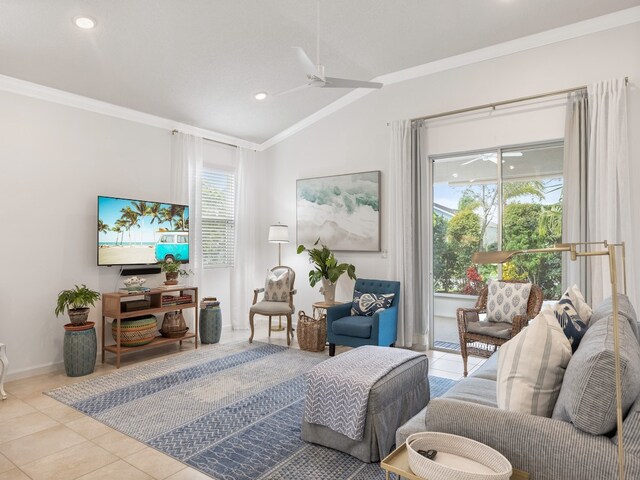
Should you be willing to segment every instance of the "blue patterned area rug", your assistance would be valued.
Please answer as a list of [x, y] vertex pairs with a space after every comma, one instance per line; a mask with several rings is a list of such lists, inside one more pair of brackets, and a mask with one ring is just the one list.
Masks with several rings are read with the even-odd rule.
[[[52, 397], [119, 431], [128, 435], [214, 478], [221, 480], [284, 479], [310, 479], [323, 478], [356, 480], [383, 479], [384, 475], [378, 464], [366, 464], [344, 453], [304, 442], [299, 438], [304, 399], [304, 373], [327, 357], [326, 353], [313, 353], [269, 344], [240, 342], [211, 346], [143, 365], [138, 365], [73, 385], [65, 386], [46, 393]], [[458, 382], [438, 377], [430, 377], [432, 399], [442, 394]]]

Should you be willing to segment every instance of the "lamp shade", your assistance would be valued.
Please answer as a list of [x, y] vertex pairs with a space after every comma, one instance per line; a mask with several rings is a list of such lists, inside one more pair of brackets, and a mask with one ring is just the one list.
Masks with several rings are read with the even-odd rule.
[[287, 225], [278, 224], [276, 225], [271, 225], [269, 229], [268, 241], [271, 243], [289, 243], [289, 234]]

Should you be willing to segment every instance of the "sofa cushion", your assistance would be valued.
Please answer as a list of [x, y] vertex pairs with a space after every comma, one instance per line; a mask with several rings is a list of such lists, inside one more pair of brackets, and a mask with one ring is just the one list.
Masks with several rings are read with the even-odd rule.
[[[626, 319], [637, 338], [640, 338], [639, 333], [639, 327], [637, 321], [637, 316], [633, 306], [626, 295], [620, 294], [618, 296], [618, 311], [620, 317]], [[612, 297], [608, 297], [594, 310], [590, 320], [590, 325], [610, 316], [613, 310], [612, 301]]]
[[553, 307], [555, 315], [565, 335], [569, 341], [573, 352], [578, 348], [580, 342], [588, 327], [586, 323], [581, 316], [567, 291]]
[[488, 287], [487, 308], [487, 320], [495, 322], [503, 322], [512, 323], [514, 316], [526, 314], [528, 301], [532, 285], [531, 283], [518, 283], [490, 280]]
[[[614, 358], [613, 315], [602, 317], [600, 308], [595, 310], [588, 329], [568, 366], [560, 394], [553, 413], [553, 418], [573, 423], [578, 429], [594, 435], [609, 434], [616, 428], [615, 362]], [[629, 322], [619, 315], [620, 360], [622, 383], [622, 406], [624, 416], [640, 393], [640, 345]]]
[[488, 359], [475, 371], [469, 377], [481, 378], [496, 381], [497, 377], [499, 350], [498, 350]]
[[333, 321], [331, 325], [332, 330], [335, 335], [340, 335], [363, 338], [370, 338], [372, 330], [373, 318], [366, 316], [349, 316]]
[[546, 417], [551, 416], [562, 385], [562, 380], [571, 356], [571, 347], [560, 326], [551, 307], [546, 305], [539, 314], [531, 321], [530, 325], [501, 347], [498, 361], [497, 384], [497, 405], [502, 409]]
[[440, 397], [443, 398], [464, 401], [486, 406], [497, 407], [496, 396], [496, 381], [473, 377], [467, 377], [452, 387]]
[[368, 293], [364, 293], [354, 289], [354, 294], [352, 304], [351, 315], [356, 316], [372, 316], [379, 310], [386, 309], [390, 307], [393, 301], [395, 294], [391, 293], [384, 294]]
[[471, 321], [467, 323], [467, 332], [476, 334], [485, 335], [506, 339], [510, 339], [513, 324], [505, 322], [475, 321]]

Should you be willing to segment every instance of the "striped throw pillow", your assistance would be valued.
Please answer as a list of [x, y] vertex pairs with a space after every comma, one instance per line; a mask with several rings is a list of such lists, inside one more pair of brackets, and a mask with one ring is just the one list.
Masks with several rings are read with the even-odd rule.
[[499, 408], [540, 416], [551, 417], [562, 383], [565, 371], [572, 354], [571, 346], [560, 326], [551, 307], [545, 306], [538, 316], [531, 321], [530, 325], [501, 347], [499, 351], [497, 378], [497, 403]]

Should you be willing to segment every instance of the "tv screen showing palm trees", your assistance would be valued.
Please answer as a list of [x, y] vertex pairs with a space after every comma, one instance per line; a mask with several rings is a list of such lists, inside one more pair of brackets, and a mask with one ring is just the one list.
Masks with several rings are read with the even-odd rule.
[[97, 228], [98, 232], [98, 266], [154, 264], [160, 261], [169, 259], [185, 263], [189, 261], [189, 206], [154, 202], [99, 196]]

